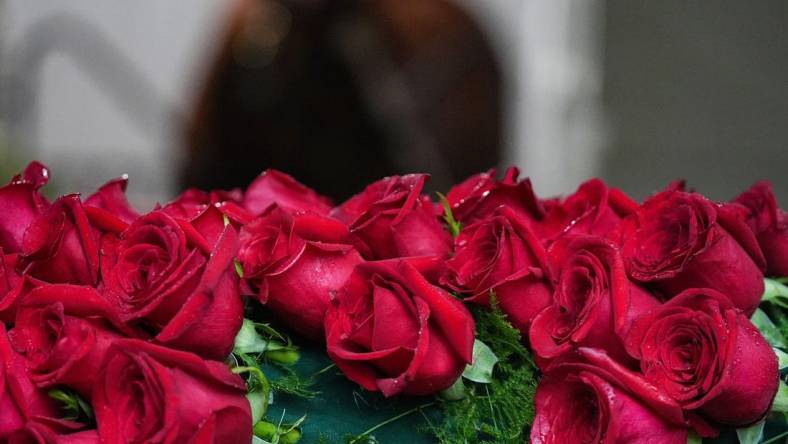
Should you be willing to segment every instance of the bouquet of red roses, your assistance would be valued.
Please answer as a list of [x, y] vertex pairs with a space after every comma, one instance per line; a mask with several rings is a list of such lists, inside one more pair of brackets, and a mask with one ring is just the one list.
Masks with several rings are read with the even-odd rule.
[[[593, 178], [566, 198], [540, 199], [512, 167], [500, 181], [493, 170], [467, 179], [434, 202], [422, 191], [428, 176], [419, 174], [383, 178], [339, 206], [279, 171], [265, 171], [244, 191], [188, 191], [142, 215], [125, 200], [126, 177], [112, 180], [86, 198], [73, 193], [50, 200], [40, 192], [50, 177], [46, 167], [34, 161], [0, 191], [0, 443], [293, 443], [300, 440], [304, 419], [288, 424], [266, 418], [276, 394], [299, 394], [270, 379], [268, 363], [290, 371], [299, 354], [286, 332], [322, 347], [341, 373], [367, 391], [387, 397], [427, 397], [425, 408], [438, 409], [424, 429], [440, 442], [523, 442], [550, 443], [686, 443], [736, 428], [742, 442], [759, 442], [767, 415], [788, 412], [788, 387], [780, 379], [788, 328], [788, 290], [780, 276], [788, 276], [788, 214], [779, 209], [768, 184], [760, 182], [731, 202], [714, 202], [676, 182], [639, 205], [621, 191]], [[371, 429], [348, 442], [375, 442]]]

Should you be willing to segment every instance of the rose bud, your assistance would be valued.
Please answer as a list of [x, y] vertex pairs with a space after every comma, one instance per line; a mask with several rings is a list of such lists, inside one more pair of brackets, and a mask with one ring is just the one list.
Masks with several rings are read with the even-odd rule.
[[429, 283], [417, 268], [422, 266], [425, 261], [418, 259], [399, 259], [369, 262], [358, 265], [346, 284], [337, 294], [326, 315], [325, 328], [328, 354], [348, 378], [370, 391], [380, 391], [387, 397], [399, 394], [424, 395], [436, 393], [452, 385], [471, 361], [475, 330], [473, 318], [464, 306], [445, 291]]
[[242, 206], [255, 215], [262, 214], [270, 205], [275, 204], [290, 211], [307, 210], [322, 215], [327, 215], [333, 206], [331, 200], [319, 194], [310, 188], [300, 183], [290, 176], [277, 170], [269, 169], [260, 174], [249, 186], [244, 194]]
[[93, 194], [86, 199], [84, 203], [87, 212], [90, 209], [98, 209], [108, 213], [124, 222], [126, 224], [130, 224], [141, 215], [129, 204], [125, 192], [128, 185], [128, 178], [125, 174], [124, 176], [111, 180], [103, 185]]
[[98, 247], [100, 234], [96, 228], [92, 226], [77, 194], [61, 196], [50, 206], [32, 221], [26, 231], [22, 247], [21, 261], [27, 275], [46, 282], [95, 285], [98, 279], [99, 259]]
[[54, 400], [49, 397], [46, 393], [35, 386], [28, 376], [24, 359], [13, 350], [8, 340], [5, 326], [0, 322], [0, 442], [4, 442], [13, 432], [22, 428], [28, 421], [47, 422], [56, 425], [67, 425], [67, 422], [54, 419], [60, 417], [60, 412]]
[[238, 290], [238, 280], [233, 262], [237, 249], [237, 235], [232, 226], [222, 227], [221, 231], [213, 229], [200, 232], [195, 226], [215, 227], [222, 224], [221, 215], [214, 207], [209, 207], [203, 216], [215, 221], [206, 223], [176, 220], [159, 210], [140, 217], [118, 236], [106, 235], [102, 242], [102, 274], [104, 282], [103, 294], [117, 309], [126, 322], [142, 326], [154, 334], [157, 342], [168, 346], [193, 352], [205, 357], [219, 360], [226, 358], [233, 346], [235, 336], [241, 326], [243, 315], [243, 302]]
[[[535, 397], [536, 414], [531, 429], [531, 442], [535, 444], [560, 444], [573, 442], [609, 444], [687, 444], [688, 429], [679, 421], [672, 422], [650, 407], [649, 401], [662, 406], [673, 414], [667, 417], [681, 420], [681, 412], [676, 406], [661, 401], [654, 396], [644, 399], [620, 385], [616, 377], [605, 369], [582, 361], [574, 362], [570, 360], [550, 367], [539, 383]], [[653, 389], [646, 384], [639, 375], [629, 374], [629, 381], [642, 387]], [[614, 366], [608, 357], [601, 355], [609, 365]]]
[[8, 444], [100, 444], [99, 436], [96, 430], [88, 430], [62, 434], [43, 424], [34, 422], [29, 422], [22, 428], [13, 433], [8, 440]]
[[641, 369], [647, 380], [673, 399], [684, 408], [713, 423], [738, 427], [750, 425], [764, 417], [768, 411], [778, 387], [779, 379], [777, 359], [773, 350], [745, 315], [723, 294], [711, 289], [690, 289], [680, 294], [636, 321], [625, 341], [628, 352], [641, 361]]
[[0, 220], [0, 247], [8, 254], [21, 252], [26, 229], [37, 216], [47, 208], [50, 203], [39, 193], [39, 189], [47, 183], [49, 176], [49, 171], [45, 166], [37, 162], [32, 162], [27, 167], [23, 174], [15, 176], [8, 184], [0, 188], [0, 212], [3, 216]]
[[112, 308], [93, 288], [67, 285], [46, 285], [32, 290], [25, 298], [17, 313], [15, 327], [9, 334], [12, 345], [25, 358], [31, 379], [38, 387], [49, 388], [59, 385], [69, 386], [85, 398], [90, 400], [95, 376], [102, 367], [107, 350], [113, 342], [122, 336], [111, 327], [109, 318], [118, 323], [117, 317], [112, 315]]
[[545, 215], [545, 209], [542, 202], [535, 195], [530, 179], [518, 180], [519, 170], [515, 167], [510, 167], [501, 181], [496, 180], [494, 169], [472, 176], [451, 189], [446, 196], [455, 219], [467, 225], [481, 218], [485, 218], [497, 208], [503, 205], [508, 207], [529, 223], [535, 223], [542, 220]]
[[383, 259], [399, 257], [431, 255], [445, 257], [450, 253], [451, 239], [439, 220], [432, 202], [427, 196], [421, 193], [428, 176], [423, 174], [411, 174], [409, 175], [388, 177], [367, 186], [365, 190], [349, 199], [331, 212], [331, 216], [347, 224], [352, 232], [368, 245], [372, 254], [371, 259]]
[[92, 399], [101, 442], [106, 444], [156, 442], [215, 444], [250, 442], [252, 437], [252, 421], [249, 403], [246, 398], [246, 386], [242, 379], [233, 373], [221, 362], [203, 360], [196, 355], [159, 346], [137, 340], [123, 340], [115, 341], [109, 352], [103, 370], [98, 376]]
[[446, 262], [448, 273], [441, 283], [457, 292], [470, 295], [469, 302], [488, 305], [491, 292], [495, 292], [496, 299], [501, 308], [508, 316], [508, 320], [525, 335], [534, 316], [551, 303], [553, 290], [548, 277], [546, 255], [542, 245], [527, 223], [511, 207], [498, 207], [487, 219], [480, 220], [464, 228], [455, 240], [455, 255]]
[[699, 194], [668, 190], [657, 194], [645, 202], [642, 207], [622, 223], [623, 254], [629, 275], [635, 280], [651, 284], [669, 298], [688, 288], [712, 288], [732, 297], [734, 303], [748, 315], [752, 314], [759, 303], [764, 289], [762, 269], [765, 265], [761, 251], [751, 230], [727, 207], [715, 205]]
[[540, 312], [534, 319], [529, 332], [530, 344], [536, 355], [543, 360], [551, 360], [579, 346], [591, 347], [605, 350], [612, 357], [622, 363], [635, 365], [625, 350], [621, 337], [629, 328], [633, 319], [660, 304], [650, 293], [629, 281], [618, 249], [611, 241], [595, 236], [571, 236], [563, 238], [552, 245], [549, 252], [550, 262], [558, 277], [552, 304]]
[[617, 188], [608, 188], [606, 184], [599, 179], [592, 179], [579, 186], [576, 192], [551, 208], [543, 223], [543, 230], [547, 238], [552, 239], [569, 234], [589, 234], [605, 237], [616, 229], [623, 218], [637, 210], [638, 204]]
[[238, 258], [243, 268], [245, 278], [257, 288], [259, 300], [295, 331], [311, 339], [323, 341], [323, 320], [331, 295], [344, 285], [356, 265], [364, 261], [354, 247], [356, 241], [345, 225], [334, 219], [309, 212], [290, 213], [273, 204], [260, 216], [243, 227], [240, 234], [240, 246]]
[[778, 277], [788, 276], [788, 214], [779, 208], [770, 183], [766, 181], [757, 183], [736, 198], [735, 202], [747, 207], [746, 222], [754, 232], [765, 257], [767, 266], [766, 275]]

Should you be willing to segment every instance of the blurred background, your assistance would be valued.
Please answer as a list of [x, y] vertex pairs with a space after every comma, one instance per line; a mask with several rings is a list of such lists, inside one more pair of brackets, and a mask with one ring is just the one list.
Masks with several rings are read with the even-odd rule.
[[52, 168], [55, 184], [61, 191], [89, 191], [109, 178], [129, 173], [131, 200], [145, 209], [187, 187], [226, 188], [245, 185], [264, 168], [278, 168], [339, 201], [379, 177], [406, 172], [430, 172], [432, 190], [444, 190], [470, 174], [493, 167], [519, 166], [543, 196], [572, 192], [582, 180], [597, 175], [641, 199], [678, 177], [687, 178], [691, 186], [717, 199], [728, 199], [761, 177], [772, 181], [783, 206], [788, 206], [788, 42], [785, 35], [788, 1], [653, 2], [541, 0], [135, 0], [88, 0], [52, 1], [0, 0], [0, 175], [4, 180], [31, 159], [40, 159]]

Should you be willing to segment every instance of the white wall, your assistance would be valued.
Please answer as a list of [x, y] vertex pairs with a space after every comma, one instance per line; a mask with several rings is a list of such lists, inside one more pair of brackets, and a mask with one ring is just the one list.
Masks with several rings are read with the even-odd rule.
[[[209, 44], [218, 31], [228, 3], [217, 0], [89, 0], [49, 1], [7, 0], [0, 4], [0, 43], [2, 47], [0, 65], [6, 85], [12, 84], [10, 112], [17, 112], [34, 98], [33, 112], [22, 115], [23, 122], [14, 127], [22, 133], [13, 134], [24, 146], [23, 158], [41, 158], [53, 168], [55, 181], [65, 190], [88, 190], [104, 179], [126, 172], [131, 175], [130, 192], [137, 201], [146, 204], [169, 194], [174, 183], [173, 171], [177, 157], [175, 139], [179, 114], [188, 107], [202, 62], [210, 52]], [[21, 93], [20, 83], [32, 89], [29, 97]], [[110, 65], [120, 67], [116, 73], [99, 68]], [[40, 69], [34, 69], [40, 54]], [[88, 48], [84, 53], [74, 48]], [[125, 62], [133, 69], [123, 68]]]

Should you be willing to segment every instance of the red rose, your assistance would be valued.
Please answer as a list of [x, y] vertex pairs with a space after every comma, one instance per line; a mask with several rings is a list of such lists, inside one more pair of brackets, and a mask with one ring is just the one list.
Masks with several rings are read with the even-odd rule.
[[330, 199], [320, 195], [310, 188], [300, 183], [290, 176], [277, 170], [269, 169], [260, 174], [249, 186], [243, 196], [243, 207], [255, 215], [260, 214], [273, 204], [277, 204], [281, 207], [291, 211], [308, 210], [323, 215], [328, 214], [332, 206]]
[[510, 322], [526, 335], [531, 321], [535, 315], [550, 304], [552, 299], [552, 288], [547, 273], [547, 263], [544, 248], [527, 223], [510, 207], [498, 207], [488, 218], [480, 220], [464, 228], [455, 240], [455, 255], [447, 261], [448, 275], [442, 283], [458, 292], [471, 295], [469, 302], [488, 304], [491, 290], [495, 292], [496, 298], [503, 311], [508, 314]]
[[10, 183], [0, 188], [0, 212], [3, 216], [0, 220], [0, 247], [4, 249], [6, 254], [22, 252], [22, 244], [28, 225], [49, 205], [47, 200], [37, 191], [48, 182], [49, 174], [48, 169], [43, 165], [37, 162], [31, 162], [22, 175], [15, 176]]
[[0, 322], [0, 442], [4, 442], [13, 432], [20, 429], [29, 421], [40, 422], [55, 425], [66, 425], [65, 422], [54, 419], [60, 416], [59, 410], [54, 400], [35, 386], [28, 376], [24, 360], [21, 356], [15, 353], [10, 345], [4, 325]]
[[[177, 220], [158, 210], [140, 217], [118, 236], [106, 235], [102, 242], [102, 274], [104, 282], [103, 295], [115, 305], [125, 321], [143, 325], [155, 334], [155, 340], [164, 345], [193, 352], [207, 358], [224, 359], [230, 352], [243, 318], [243, 303], [238, 290], [238, 280], [233, 263], [237, 248], [237, 235], [232, 226], [223, 226], [221, 214], [213, 207], [209, 207], [203, 215], [194, 222]], [[200, 232], [195, 226], [210, 227]]]
[[510, 208], [521, 217], [530, 222], [535, 221], [541, 221], [545, 214], [544, 204], [536, 197], [529, 178], [518, 181], [519, 171], [516, 167], [510, 167], [501, 181], [496, 180], [494, 169], [471, 177], [451, 189], [446, 196], [455, 219], [465, 224], [469, 224], [490, 214], [499, 206], [504, 205]]
[[778, 387], [779, 375], [776, 355], [748, 318], [737, 309], [725, 295], [710, 289], [690, 289], [680, 294], [635, 322], [626, 340], [627, 350], [641, 361], [641, 367], [646, 379], [681, 405], [684, 409], [712, 422], [739, 427], [758, 422], [768, 411]]
[[414, 258], [369, 262], [358, 265], [343, 289], [339, 291], [326, 315], [325, 328], [328, 354], [346, 376], [368, 390], [375, 391], [380, 390], [386, 397], [398, 394], [425, 395], [435, 393], [448, 387], [460, 376], [467, 363], [471, 363], [475, 327], [473, 319], [465, 307], [445, 291], [429, 283], [416, 267], [434, 266], [434, 261], [426, 258]]
[[[119, 340], [110, 349], [104, 369], [98, 376], [92, 399], [101, 442], [107, 444], [153, 442], [170, 443], [246, 443], [251, 441], [252, 420], [244, 382], [221, 362], [203, 360], [196, 355], [158, 346], [137, 340]], [[206, 427], [212, 432], [212, 440], [197, 440], [206, 433]]]
[[766, 260], [767, 268], [767, 275], [779, 277], [788, 276], [788, 214], [779, 208], [770, 183], [762, 180], [736, 198], [735, 202], [745, 206], [748, 210], [746, 215], [748, 224], [755, 233]]
[[411, 174], [411, 175], [387, 177], [370, 185], [362, 192], [354, 196], [332, 211], [331, 216], [347, 224], [352, 232], [368, 245], [372, 252], [372, 259], [383, 259], [399, 257], [432, 255], [444, 257], [449, 254], [451, 246], [451, 238], [440, 222], [430, 198], [420, 193], [428, 176], [423, 174]]
[[101, 444], [96, 430], [87, 430], [79, 432], [61, 434], [56, 432], [49, 427], [40, 423], [30, 422], [10, 436], [7, 444]]
[[615, 245], [603, 238], [590, 236], [565, 237], [550, 247], [551, 268], [556, 271], [558, 278], [552, 304], [540, 312], [534, 319], [529, 332], [530, 343], [537, 357], [548, 360], [553, 359], [579, 346], [602, 349], [619, 362], [628, 363], [631, 359], [626, 352], [620, 336], [627, 331], [635, 318], [658, 305], [658, 301], [648, 292], [629, 281], [619, 252]]
[[12, 344], [17, 351], [26, 358], [31, 380], [42, 389], [64, 384], [75, 390], [88, 399], [91, 395], [95, 376], [102, 367], [107, 350], [113, 342], [121, 337], [110, 325], [110, 320], [119, 321], [112, 308], [93, 288], [67, 285], [47, 285], [34, 289], [26, 296], [17, 313], [14, 329], [9, 333]]
[[4, 322], [8, 324], [13, 324], [16, 313], [17, 304], [20, 296], [25, 292], [27, 281], [15, 271], [19, 256], [15, 254], [9, 255], [2, 254], [4, 249], [0, 248], [0, 322]]
[[260, 216], [243, 227], [240, 234], [240, 246], [238, 258], [243, 267], [245, 277], [259, 289], [259, 299], [293, 329], [314, 340], [323, 340], [323, 320], [330, 298], [345, 282], [356, 265], [364, 261], [354, 247], [355, 240], [345, 225], [335, 219], [308, 212], [299, 212], [292, 214], [273, 204]]
[[639, 210], [625, 221], [622, 228], [623, 253], [630, 276], [636, 280], [652, 284], [669, 298], [688, 288], [711, 288], [731, 296], [734, 303], [748, 315], [752, 314], [759, 303], [764, 289], [762, 269], [764, 265], [762, 253], [752, 232], [729, 207], [715, 205], [699, 194], [671, 190], [662, 192], [647, 200]]
[[229, 191], [221, 190], [214, 190], [207, 192], [193, 188], [186, 190], [173, 200], [165, 205], [162, 210], [168, 214], [176, 218], [190, 220], [200, 215], [211, 205], [220, 206], [226, 202], [230, 202], [234, 204], [238, 205], [242, 202], [243, 196], [239, 189], [234, 189]]
[[[680, 421], [682, 412], [677, 407], [651, 396], [645, 401], [636, 393], [630, 391], [620, 384], [616, 374], [608, 371], [616, 366], [601, 352], [590, 349], [580, 349], [585, 352], [597, 354], [607, 367], [601, 367], [582, 361], [567, 361], [551, 366], [540, 382], [536, 392], [535, 401], [536, 414], [531, 429], [531, 442], [535, 444], [593, 443], [620, 444], [686, 444], [688, 431]], [[627, 374], [629, 382], [653, 390], [637, 375]], [[674, 421], [668, 420], [659, 413], [671, 412]], [[652, 401], [663, 408], [654, 411], [648, 401]]]
[[551, 208], [543, 223], [545, 236], [551, 239], [568, 234], [588, 234], [606, 237], [617, 228], [623, 218], [636, 211], [638, 204], [621, 191], [615, 188], [608, 188], [606, 184], [599, 179], [592, 179], [579, 186], [576, 192]]
[[91, 224], [78, 195], [74, 194], [61, 197], [34, 219], [27, 228], [22, 246], [22, 264], [25, 268], [25, 274], [50, 283], [95, 284], [98, 278], [99, 260], [99, 232]]
[[139, 213], [130, 205], [126, 197], [125, 193], [128, 183], [128, 176], [124, 176], [112, 180], [103, 185], [93, 194], [86, 199], [84, 203], [85, 209], [98, 209], [108, 213], [128, 224], [132, 223], [135, 219], [139, 217]]

